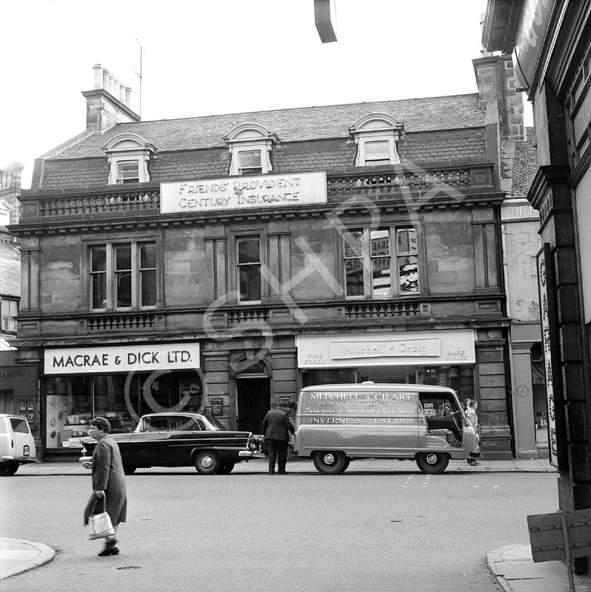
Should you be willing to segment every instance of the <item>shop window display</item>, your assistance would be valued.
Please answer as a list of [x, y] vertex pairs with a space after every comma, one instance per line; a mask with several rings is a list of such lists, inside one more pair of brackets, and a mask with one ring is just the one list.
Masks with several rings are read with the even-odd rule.
[[50, 377], [46, 378], [46, 420], [47, 448], [82, 448], [81, 439], [87, 436], [90, 420], [94, 417], [102, 416], [108, 418], [112, 426], [112, 433], [132, 432], [139, 417], [144, 414], [153, 412], [178, 411], [200, 411], [202, 402], [202, 388], [200, 378], [193, 373], [165, 373], [84, 376]]

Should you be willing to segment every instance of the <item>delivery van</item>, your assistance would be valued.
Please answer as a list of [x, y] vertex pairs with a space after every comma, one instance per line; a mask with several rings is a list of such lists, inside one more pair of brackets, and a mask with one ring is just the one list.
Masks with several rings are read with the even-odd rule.
[[301, 458], [311, 458], [317, 470], [325, 474], [337, 474], [346, 470], [352, 460], [366, 458], [403, 459], [415, 460], [421, 472], [432, 474], [441, 473], [447, 468], [450, 459], [475, 459], [481, 455], [476, 429], [466, 417], [454, 390], [446, 387], [424, 385], [363, 382], [359, 384], [324, 385], [306, 387], [299, 392], [295, 421], [294, 453]]

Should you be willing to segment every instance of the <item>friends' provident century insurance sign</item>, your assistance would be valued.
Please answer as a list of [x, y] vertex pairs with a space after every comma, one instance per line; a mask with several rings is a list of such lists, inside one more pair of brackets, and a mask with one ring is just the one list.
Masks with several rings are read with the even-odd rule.
[[326, 203], [327, 199], [326, 188], [326, 174], [322, 172], [308, 173], [239, 177], [168, 183], [161, 183], [161, 213], [205, 213], [215, 210], [243, 210], [284, 206], [293, 206]]

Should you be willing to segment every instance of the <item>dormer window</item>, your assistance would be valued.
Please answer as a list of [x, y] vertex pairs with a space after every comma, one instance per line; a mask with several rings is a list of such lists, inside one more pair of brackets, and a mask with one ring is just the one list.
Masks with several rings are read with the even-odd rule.
[[123, 133], [112, 138], [102, 147], [107, 155], [110, 166], [108, 184], [122, 184], [144, 182], [150, 181], [148, 163], [152, 155], [155, 151], [155, 147], [147, 142], [138, 135], [130, 133]]
[[279, 139], [260, 124], [248, 123], [235, 127], [228, 135], [223, 138], [227, 144], [231, 155], [230, 175], [248, 175], [265, 174], [272, 171], [272, 167], [270, 154], [274, 146], [279, 145]]
[[397, 143], [404, 131], [403, 125], [399, 123], [393, 118], [386, 114], [374, 113], [360, 118], [350, 129], [350, 133], [353, 140], [358, 146], [355, 166], [372, 166], [398, 164], [400, 160], [397, 148]]

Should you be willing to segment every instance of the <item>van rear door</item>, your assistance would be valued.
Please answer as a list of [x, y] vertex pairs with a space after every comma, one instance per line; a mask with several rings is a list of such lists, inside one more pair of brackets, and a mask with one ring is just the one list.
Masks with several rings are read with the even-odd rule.
[[36, 454], [34, 442], [27, 420], [25, 418], [15, 417], [10, 417], [10, 423], [12, 428], [14, 440], [14, 455], [16, 459], [26, 459], [35, 457]]

